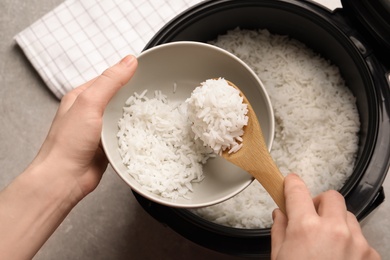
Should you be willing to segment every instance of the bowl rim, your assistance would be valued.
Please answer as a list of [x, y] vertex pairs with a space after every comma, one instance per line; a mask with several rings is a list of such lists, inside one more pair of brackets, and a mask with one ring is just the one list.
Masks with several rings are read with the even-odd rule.
[[[134, 186], [123, 174], [131, 175], [130, 174], [121, 170], [113, 158], [112, 153], [108, 147], [107, 141], [105, 136], [110, 133], [106, 133], [104, 125], [105, 120], [103, 114], [103, 125], [101, 133], [101, 140], [103, 149], [111, 166], [116, 174], [131, 188], [131, 190], [148, 199], [161, 205], [176, 208], [181, 208], [185, 209], [211, 206], [224, 201], [236, 195], [245, 189], [254, 181], [253, 177], [243, 185], [240, 186], [236, 191], [207, 202], [183, 204], [174, 200], [170, 200], [157, 196], [151, 196], [151, 193], [140, 187]], [[219, 47], [207, 43], [192, 41], [176, 41], [158, 45], [143, 51], [137, 57], [138, 60], [142, 60], [146, 56], [153, 54], [153, 53], [165, 48], [173, 48], [177, 46], [184, 46], [188, 47], [195, 46], [203, 48], [207, 48], [225, 55], [238, 62], [246, 71], [250, 73], [253, 78], [256, 82], [256, 85], [261, 93], [263, 94], [264, 102], [269, 111], [266, 112], [269, 113], [269, 138], [266, 142], [269, 151], [273, 145], [275, 126], [275, 119], [272, 104], [264, 85], [255, 72], [243, 61], [233, 54]], [[126, 87], [126, 83], [124, 87]]]

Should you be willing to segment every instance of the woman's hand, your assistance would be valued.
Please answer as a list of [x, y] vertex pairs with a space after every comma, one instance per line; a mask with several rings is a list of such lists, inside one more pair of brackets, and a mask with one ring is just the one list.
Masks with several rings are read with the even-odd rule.
[[274, 222], [271, 233], [272, 241], [272, 249], [271, 258], [274, 260], [279, 259], [298, 260], [311, 259], [320, 260], [324, 259], [335, 260], [363, 260], [380, 259], [379, 255], [367, 242], [363, 235], [359, 224], [355, 216], [347, 210], [344, 198], [341, 194], [336, 191], [328, 191], [321, 194], [312, 200], [309, 192], [303, 181], [296, 174], [290, 174], [285, 179], [285, 193], [287, 217], [277, 208], [273, 213]]
[[100, 143], [100, 138], [102, 127], [102, 118], [104, 110], [108, 102], [123, 85], [128, 82], [134, 73], [137, 66], [137, 60], [132, 56], [127, 56], [117, 64], [103, 72], [100, 76], [76, 88], [63, 97], [60, 106], [54, 119], [48, 135], [32, 166], [45, 167], [53, 170], [52, 175], [65, 174], [74, 180], [77, 184], [74, 191], [75, 198], [79, 200], [96, 188], [108, 163]]

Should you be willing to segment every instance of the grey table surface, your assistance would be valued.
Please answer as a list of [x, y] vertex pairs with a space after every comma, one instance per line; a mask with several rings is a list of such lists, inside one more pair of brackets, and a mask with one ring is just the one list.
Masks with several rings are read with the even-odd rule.
[[[77, 205], [39, 252], [34, 259], [40, 260], [51, 259], [186, 259], [240, 259], [237, 257], [225, 255], [201, 247], [189, 241], [155, 220], [142, 209], [125, 183], [112, 171], [109, 167], [98, 188], [84, 200]], [[34, 157], [45, 137], [59, 103], [57, 99], [52, 95], [13, 39], [15, 35], [62, 2], [62, 0], [0, 0], [0, 7], [1, 13], [0, 20], [0, 98], [0, 190], [4, 187], [24, 169]], [[377, 249], [384, 259], [390, 259], [390, 253], [388, 249], [390, 242], [390, 222], [388, 218], [390, 211], [390, 202], [386, 200], [371, 216], [362, 223], [363, 232], [371, 245]], [[390, 181], [388, 177], [384, 184], [385, 193], [390, 192]]]

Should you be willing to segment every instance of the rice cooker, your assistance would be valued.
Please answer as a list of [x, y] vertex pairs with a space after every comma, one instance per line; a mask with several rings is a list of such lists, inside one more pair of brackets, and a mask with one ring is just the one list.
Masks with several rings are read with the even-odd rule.
[[[238, 27], [242, 29], [267, 29], [272, 33], [288, 35], [302, 42], [338, 66], [349, 87], [356, 97], [361, 123], [358, 156], [352, 175], [340, 191], [345, 197], [348, 209], [361, 221], [383, 202], [384, 194], [382, 185], [389, 168], [390, 148], [390, 23], [390, 0], [342, 0], [342, 8], [332, 11], [323, 6], [311, 1], [285, 0], [213, 0], [202, 2], [188, 9], [167, 23], [151, 40], [146, 46], [145, 49], [164, 43], [183, 40], [205, 42], [216, 39], [218, 35]], [[165, 224], [186, 238], [204, 247], [223, 253], [240, 256], [253, 257], [269, 257], [271, 248], [270, 229], [242, 229], [223, 226], [205, 220], [184, 209], [172, 208], [154, 203], [133, 192], [138, 201], [145, 210], [156, 219]]]

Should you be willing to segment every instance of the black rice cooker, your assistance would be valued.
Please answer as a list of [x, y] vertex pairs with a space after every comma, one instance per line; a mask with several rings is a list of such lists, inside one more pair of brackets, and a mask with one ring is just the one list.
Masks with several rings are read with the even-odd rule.
[[[384, 201], [383, 182], [389, 169], [390, 147], [390, 23], [390, 0], [342, 0], [343, 8], [332, 11], [314, 2], [294, 0], [213, 0], [202, 2], [181, 13], [162, 28], [146, 46], [145, 49], [164, 43], [183, 40], [205, 42], [216, 39], [217, 36], [237, 27], [244, 29], [267, 29], [273, 33], [288, 35], [304, 43], [338, 66], [349, 87], [356, 97], [361, 123], [360, 140], [357, 161], [352, 175], [340, 191], [345, 197], [348, 209], [356, 215], [359, 220], [362, 220]], [[154, 203], [135, 193], [138, 201], [148, 213], [186, 238], [204, 247], [227, 254], [251, 257], [269, 257], [271, 248], [270, 229], [241, 229], [222, 226], [205, 220], [184, 209], [171, 208]]]

